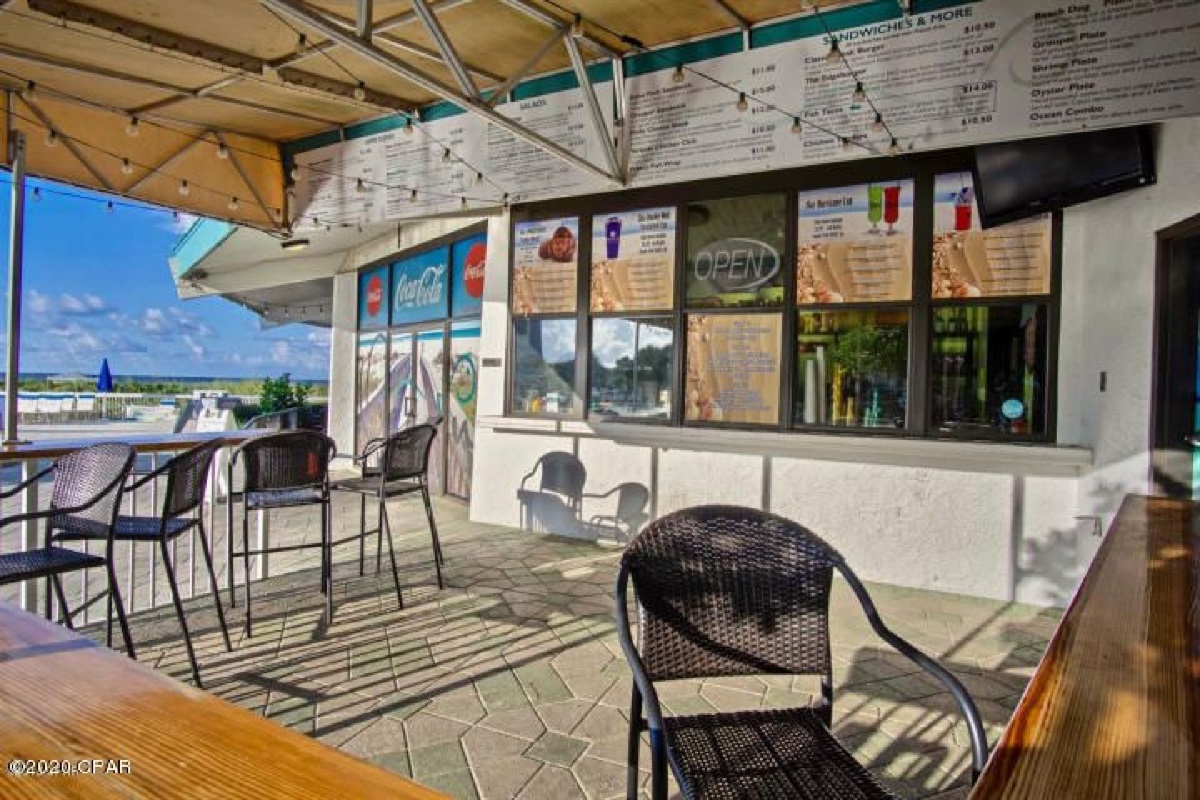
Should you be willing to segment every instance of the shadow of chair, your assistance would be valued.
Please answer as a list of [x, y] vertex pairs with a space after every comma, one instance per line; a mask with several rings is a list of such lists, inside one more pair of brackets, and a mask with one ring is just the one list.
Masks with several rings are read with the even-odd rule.
[[[541, 533], [577, 534], [585, 529], [582, 520], [583, 487], [586, 481], [586, 469], [578, 457], [571, 453], [560, 451], [552, 451], [541, 456], [530, 471], [522, 479], [517, 493], [521, 506], [521, 524], [523, 529]], [[526, 488], [535, 475], [539, 476], [537, 489]]]
[[606, 500], [616, 495], [616, 508], [609, 514], [595, 514], [590, 517], [587, 524], [588, 531], [598, 538], [608, 534], [618, 542], [629, 542], [649, 519], [648, 508], [650, 496], [649, 489], [642, 484], [634, 482], [625, 482], [602, 494], [585, 494], [585, 498], [597, 500]]

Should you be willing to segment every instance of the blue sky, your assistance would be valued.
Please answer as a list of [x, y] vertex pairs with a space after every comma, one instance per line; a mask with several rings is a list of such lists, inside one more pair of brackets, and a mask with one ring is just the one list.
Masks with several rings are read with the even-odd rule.
[[[328, 378], [328, 331], [299, 323], [262, 331], [255, 315], [222, 298], [178, 299], [167, 262], [172, 247], [191, 221], [185, 214], [177, 221], [170, 212], [123, 207], [107, 212], [106, 196], [52, 183], [29, 182], [42, 188], [40, 200], [27, 202], [22, 323], [21, 372], [97, 373], [102, 357], [108, 357], [114, 376], [132, 375], [260, 377], [288, 372], [295, 378]], [[0, 280], [7, 287], [11, 195], [10, 175], [0, 176]], [[88, 195], [90, 200], [51, 194], [50, 189]], [[7, 298], [0, 312], [7, 326]]]

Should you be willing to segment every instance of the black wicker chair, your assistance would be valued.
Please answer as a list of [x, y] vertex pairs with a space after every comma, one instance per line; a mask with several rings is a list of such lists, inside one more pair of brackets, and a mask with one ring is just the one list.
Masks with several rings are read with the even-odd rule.
[[[134, 451], [129, 445], [121, 443], [102, 443], [65, 454], [52, 465], [9, 490], [0, 493], [0, 498], [12, 497], [52, 472], [53, 484], [49, 509], [16, 515], [0, 520], [0, 527], [35, 520], [45, 520], [44, 546], [36, 549], [0, 555], [0, 585], [45, 577], [50, 579], [45, 602], [47, 619], [51, 617], [51, 585], [58, 601], [63, 622], [73, 628], [73, 617], [106, 596], [109, 602], [107, 644], [112, 645], [112, 606], [116, 608], [127, 653], [133, 659], [135, 653], [114, 567], [113, 529], [118, 511], [121, 488], [133, 464]], [[67, 572], [105, 566], [108, 580], [108, 590], [86, 601], [73, 611], [67, 603], [60, 576]], [[105, 556], [55, 546], [53, 542], [58, 534], [83, 533], [106, 542]]]
[[[216, 453], [222, 446], [220, 439], [200, 445], [180, 454], [158, 468], [143, 474], [126, 488], [125, 492], [133, 492], [142, 486], [166, 475], [166, 484], [160, 516], [118, 516], [113, 533], [114, 541], [158, 542], [196, 685], [203, 686], [178, 587], [173, 560], [167, 545], [189, 530], [196, 529], [210, 579], [210, 584], [226, 649], [232, 650], [219, 593], [212, 557], [201, 515], [195, 512], [202, 504], [210, 468]], [[54, 537], [59, 540], [73, 540], [94, 538], [85, 531], [66, 531]]]
[[[830, 731], [833, 699], [828, 623], [829, 596], [834, 568], [847, 580], [876, 634], [947, 687], [965, 718], [971, 740], [974, 779], [986, 764], [987, 746], [977, 709], [964, 688], [949, 672], [887, 628], [858, 578], [835, 550], [798, 523], [754, 509], [713, 505], [682, 510], [653, 522], [630, 544], [622, 559], [616, 583], [617, 634], [634, 677], [628, 757], [628, 797], [637, 797], [639, 776], [637, 764], [641, 730], [649, 728], [652, 759], [652, 799], [666, 800], [668, 763], [688, 800], [856, 798], [894, 797], [838, 743]], [[822, 702], [816, 707], [664, 717], [653, 681], [726, 676], [743, 674], [804, 674], [821, 676]], [[631, 578], [635, 588], [639, 621], [637, 647], [630, 634], [626, 589]]]
[[[228, 566], [230, 604], [235, 607], [234, 564], [238, 556], [244, 559], [246, 598], [245, 633], [251, 635], [250, 556], [274, 552], [284, 552], [314, 548], [321, 549], [321, 591], [325, 596], [327, 620], [331, 622], [333, 613], [330, 556], [329, 465], [336, 448], [333, 440], [321, 432], [306, 430], [288, 430], [248, 440], [234, 450], [228, 465], [228, 485], [232, 487], [235, 467], [241, 462], [245, 475], [242, 493], [242, 551], [231, 549]], [[319, 505], [321, 509], [321, 542], [251, 550], [249, 543], [249, 512], [303, 505]], [[232, 542], [232, 498], [227, 513]]]
[[[429, 454], [441, 420], [435, 420], [394, 433], [384, 439], [373, 439], [354, 460], [362, 466], [362, 477], [340, 481], [331, 486], [335, 490], [358, 494], [360, 498], [360, 534], [334, 543], [338, 544], [355, 539], [360, 541], [360, 575], [364, 573], [365, 539], [373, 533], [376, 537], [376, 571], [380, 566], [383, 532], [387, 533], [389, 550], [399, 603], [403, 604], [386, 502], [389, 498], [415, 493], [421, 494], [430, 529], [438, 588], [443, 588], [441, 566], [444, 561], [428, 490], [427, 473]], [[369, 496], [377, 501], [377, 523], [374, 529], [366, 529], [366, 501]]]

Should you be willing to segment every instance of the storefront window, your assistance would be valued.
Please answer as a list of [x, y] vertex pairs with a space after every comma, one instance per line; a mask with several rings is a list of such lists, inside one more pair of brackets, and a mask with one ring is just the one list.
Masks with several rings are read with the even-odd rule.
[[796, 388], [793, 417], [797, 425], [879, 428], [903, 428], [906, 422], [909, 314], [905, 308], [860, 311], [804, 312], [797, 315]]
[[640, 319], [602, 318], [592, 320], [589, 413], [599, 419], [669, 420], [671, 411], [674, 352], [673, 317]]
[[960, 306], [935, 308], [933, 316], [933, 357], [930, 370], [932, 388], [932, 420], [934, 429], [944, 433], [971, 434], [1040, 435], [1046, 433], [1047, 310], [1045, 305], [1026, 304], [1010, 306]]
[[515, 365], [512, 390], [512, 406], [514, 411], [530, 414], [567, 415], [579, 413], [579, 406], [575, 383], [576, 338], [577, 324], [575, 319], [529, 319], [515, 318], [514, 323], [514, 349]]
[[780, 306], [784, 300], [782, 260], [786, 249], [785, 235], [787, 198], [782, 193], [690, 203], [686, 206], [687, 236], [686, 299], [688, 308], [718, 308]]
[[685, 420], [695, 422], [718, 422], [765, 425], [776, 425], [779, 421], [779, 398], [782, 375], [782, 315], [777, 313], [727, 314], [693, 314], [687, 316], [687, 355]]

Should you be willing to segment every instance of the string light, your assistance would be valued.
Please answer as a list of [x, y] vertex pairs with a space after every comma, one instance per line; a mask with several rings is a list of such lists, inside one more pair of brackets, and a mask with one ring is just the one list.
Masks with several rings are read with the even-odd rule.
[[888, 150], [888, 155], [898, 155], [902, 150], [896, 137], [892, 137]]
[[45, 145], [49, 148], [53, 148], [57, 146], [59, 137], [57, 132], [51, 128], [47, 133], [45, 139]]
[[106, 212], [111, 214], [114, 210], [114, 205], [113, 201], [109, 200], [106, 204]]
[[462, 196], [460, 199], [460, 205], [462, 209], [466, 209], [468, 206], [468, 201], [466, 196]]
[[411, 117], [407, 117], [403, 129], [404, 133], [409, 135], [413, 134], [414, 130], [413, 122]]
[[182, 196], [187, 196], [190, 192], [190, 188], [187, 179], [181, 180], [178, 189], [178, 193]]
[[418, 190], [414, 188], [410, 192], [409, 200], [414, 203], [418, 200]]
[[852, 140], [848, 137], [841, 137], [841, 144], [843, 151], [850, 151], [853, 145]]
[[449, 148], [444, 148], [442, 156], [442, 163], [447, 164], [451, 163], [452, 159], [451, 152]]
[[475, 178], [475, 184], [479, 184], [483, 182], [483, 173], [477, 170]]
[[576, 14], [571, 25], [571, 36], [577, 39], [584, 37], [583, 22], [581, 14]]
[[128, 158], [124, 158], [122, 161], [121, 170], [122, 174], [126, 175], [130, 175], [133, 171], [133, 167]]
[[354, 98], [359, 101], [363, 101], [366, 99], [367, 95], [365, 84], [363, 81], [359, 81], [356, 87], [354, 88], [353, 93]]
[[739, 112], [745, 112], [748, 108], [748, 103], [745, 92], [740, 92], [736, 107]]
[[796, 134], [800, 134], [802, 130], [802, 126], [799, 117], [793, 117], [791, 128], [791, 133]]
[[830, 49], [826, 56], [826, 62], [831, 64], [836, 63], [841, 60], [842, 56], [838, 38], [835, 36], [830, 39]]
[[674, 70], [672, 77], [672, 81], [675, 83], [682, 83], [686, 79], [682, 65], [677, 65]]
[[218, 147], [216, 152], [217, 158], [224, 160], [228, 159], [230, 154], [227, 146], [222, 142]]
[[880, 112], [876, 112], [874, 121], [871, 124], [872, 131], [877, 132], [882, 132], [885, 128], [883, 117]]
[[302, 54], [307, 52], [308, 48], [307, 38], [304, 33], [298, 33], [297, 52]]
[[861, 81], [856, 81], [855, 88], [851, 98], [856, 102], [863, 102], [866, 98], [865, 90]]
[[358, 178], [355, 187], [355, 191], [360, 194], [366, 192], [367, 188], [362, 178]]
[[32, 191], [31, 199], [36, 202], [41, 200], [41, 191], [39, 187], [34, 187]]
[[125, 130], [128, 136], [133, 137], [137, 137], [139, 134], [139, 119], [135, 116], [131, 116], [126, 126]]
[[239, 209], [239, 202], [237, 196], [232, 196], [229, 201], [227, 205], [228, 210], [232, 212], [237, 212]]
[[292, 181], [298, 181], [300, 177], [300, 169], [298, 165], [293, 165], [289, 171], [289, 176]]
[[27, 82], [23, 95], [27, 99], [32, 99], [36, 92], [36, 83], [31, 80]]

